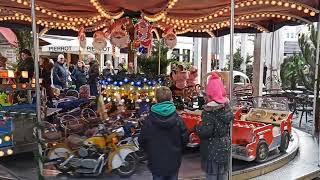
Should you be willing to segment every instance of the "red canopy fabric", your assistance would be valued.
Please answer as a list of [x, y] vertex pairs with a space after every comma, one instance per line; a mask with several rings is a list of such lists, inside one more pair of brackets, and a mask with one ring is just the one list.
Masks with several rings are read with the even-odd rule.
[[[36, 0], [37, 10], [37, 18], [39, 26], [60, 29], [69, 29], [78, 30], [80, 26], [84, 26], [88, 32], [95, 31], [109, 26], [112, 19], [117, 19], [124, 16], [130, 16], [138, 14], [150, 21], [157, 20], [155, 24], [164, 27], [169, 25], [174, 26], [177, 33], [197, 33], [210, 32], [215, 33], [229, 28], [230, 8], [230, 2], [226, 0], [126, 0]], [[254, 29], [258, 31], [272, 31], [275, 29], [274, 24], [294, 24], [309, 23], [317, 20], [319, 0], [236, 0], [235, 19], [236, 17], [236, 28], [245, 30], [250, 29]], [[31, 19], [30, 14], [30, 5], [28, 0], [7, 0], [5, 1], [0, 1], [0, 21], [13, 22], [30, 23]]]
[[18, 42], [17, 38], [15, 34], [12, 30], [8, 28], [0, 27], [0, 33], [8, 42], [10, 44], [15, 47], [18, 47], [17, 41]]

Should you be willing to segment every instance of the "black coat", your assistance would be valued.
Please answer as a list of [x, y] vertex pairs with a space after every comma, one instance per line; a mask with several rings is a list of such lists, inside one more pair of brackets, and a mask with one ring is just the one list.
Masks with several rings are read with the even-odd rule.
[[68, 76], [68, 71], [64, 66], [64, 65], [57, 62], [54, 64], [53, 73], [53, 84], [56, 85], [61, 86], [63, 89], [66, 88]]
[[88, 84], [96, 84], [98, 82], [99, 76], [99, 64], [95, 61], [89, 63], [90, 65], [90, 67], [88, 73]]
[[195, 127], [196, 134], [200, 137], [201, 142], [200, 147], [200, 152], [202, 161], [211, 161], [220, 164], [228, 164], [231, 151], [230, 125], [232, 124], [233, 118], [233, 113], [229, 105], [227, 104], [223, 107], [218, 107], [220, 108], [204, 106], [204, 110], [202, 113], [202, 124]]
[[28, 71], [28, 79], [23, 79], [22, 76], [19, 80], [20, 83], [24, 83], [29, 82], [29, 79], [33, 78], [34, 72], [34, 61], [32, 57], [28, 57], [26, 60], [22, 60], [18, 62], [17, 69], [17, 71], [21, 72], [22, 71]]
[[184, 124], [181, 118], [175, 113], [168, 117], [164, 117], [151, 112], [144, 122], [139, 139], [139, 144], [145, 151], [147, 155], [148, 159], [148, 166], [151, 172], [156, 175], [167, 176], [172, 175], [178, 172], [181, 164], [182, 158], [182, 151], [184, 147], [188, 141], [188, 134]]

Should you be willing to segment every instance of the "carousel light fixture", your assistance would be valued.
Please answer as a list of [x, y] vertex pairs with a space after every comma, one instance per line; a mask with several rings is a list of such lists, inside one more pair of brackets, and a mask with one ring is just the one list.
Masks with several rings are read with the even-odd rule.
[[[77, 17], [73, 17], [65, 15], [61, 15], [62, 14], [59, 12], [55, 12], [51, 10], [40, 6], [36, 6], [36, 10], [40, 12], [49, 16], [54, 17], [52, 18], [62, 19], [66, 21], [71, 21], [75, 18]], [[24, 1], [22, 4], [26, 6], [31, 7], [31, 3], [30, 5], [27, 1]], [[92, 19], [97, 17], [98, 15], [92, 18], [84, 19], [82, 20], [84, 21], [89, 20], [87, 21], [92, 21]], [[20, 0], [16, 0], [18, 1], [16, 2], [21, 4], [22, 1]], [[61, 14], [59, 15], [57, 14]]]
[[98, 0], [90, 0], [90, 3], [94, 6], [101, 16], [109, 19], [118, 19], [122, 17], [124, 13], [124, 11], [122, 10], [115, 15], [113, 15], [105, 10], [99, 2]]
[[[290, 7], [299, 11], [303, 11], [305, 13], [310, 15], [311, 16], [315, 16], [318, 12], [319, 14], [319, 10], [316, 9], [304, 4], [295, 2], [290, 0], [258, 0], [260, 1], [254, 0], [250, 0], [246, 1], [242, 1], [235, 4], [235, 8], [243, 8], [261, 5], [283, 6], [288, 8]], [[214, 17], [216, 18], [230, 11], [230, 7], [225, 7], [219, 10], [215, 10], [215, 12], [205, 16], [196, 18], [188, 19], [176, 19], [179, 20], [183, 20], [186, 24], [199, 23], [204, 22], [199, 19], [211, 19]], [[175, 18], [169, 17], [170, 18], [174, 20], [176, 20]]]
[[[178, 1], [179, 0], [170, 0], [168, 4], [167, 5], [166, 9], [165, 9], [158, 13], [154, 15], [146, 15], [146, 14], [142, 12], [142, 17], [146, 20], [150, 22], [156, 22], [161, 20], [165, 18], [167, 14], [168, 9], [172, 9], [174, 6]], [[178, 19], [177, 21], [179, 21]], [[181, 19], [180, 21], [182, 21]]]
[[261, 16], [261, 17], [265, 17], [280, 18], [289, 20], [294, 21], [299, 20], [305, 23], [309, 24], [312, 23], [308, 20], [304, 18], [297, 16], [289, 14], [280, 13], [272, 12], [261, 12], [259, 13], [254, 13], [247, 15], [238, 16], [235, 20], [238, 21], [246, 19], [250, 19], [257, 18]]

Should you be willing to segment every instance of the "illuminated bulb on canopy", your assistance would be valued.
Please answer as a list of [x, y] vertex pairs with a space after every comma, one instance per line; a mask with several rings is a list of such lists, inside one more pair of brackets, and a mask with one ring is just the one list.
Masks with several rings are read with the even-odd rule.
[[297, 10], [301, 11], [303, 9], [300, 5], [299, 7], [298, 5]]
[[284, 5], [285, 7], [289, 7], [290, 5], [287, 1]]
[[304, 9], [304, 13], [307, 13], [305, 14], [309, 13], [309, 9], [305, 8], [307, 9]]
[[292, 8], [296, 8], [296, 4], [292, 4], [291, 7]]
[[313, 10], [310, 14], [310, 16], [315, 16], [316, 14]]
[[276, 4], [276, 1], [271, 1], [271, 4], [274, 5]]

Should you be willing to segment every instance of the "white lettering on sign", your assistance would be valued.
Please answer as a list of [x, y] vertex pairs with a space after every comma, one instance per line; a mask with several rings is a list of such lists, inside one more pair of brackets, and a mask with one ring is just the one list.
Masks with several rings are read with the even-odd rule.
[[51, 46], [50, 48], [49, 46], [49, 51], [52, 52], [66, 52], [71, 51], [72, 47], [70, 46]]
[[14, 63], [16, 62], [16, 49], [9, 45], [0, 45], [0, 52], [3, 56], [7, 58], [9, 62]]
[[[65, 53], [72, 52], [79, 52], [80, 48], [79, 46], [45, 46], [41, 48], [42, 52], [67, 52]], [[102, 51], [102, 53], [108, 54], [112, 54], [112, 48], [110, 47], [105, 47]], [[93, 46], [87, 46], [87, 48], [85, 50], [88, 52], [95, 52], [95, 48], [94, 50]], [[117, 48], [116, 52], [120, 52], [121, 51]]]

